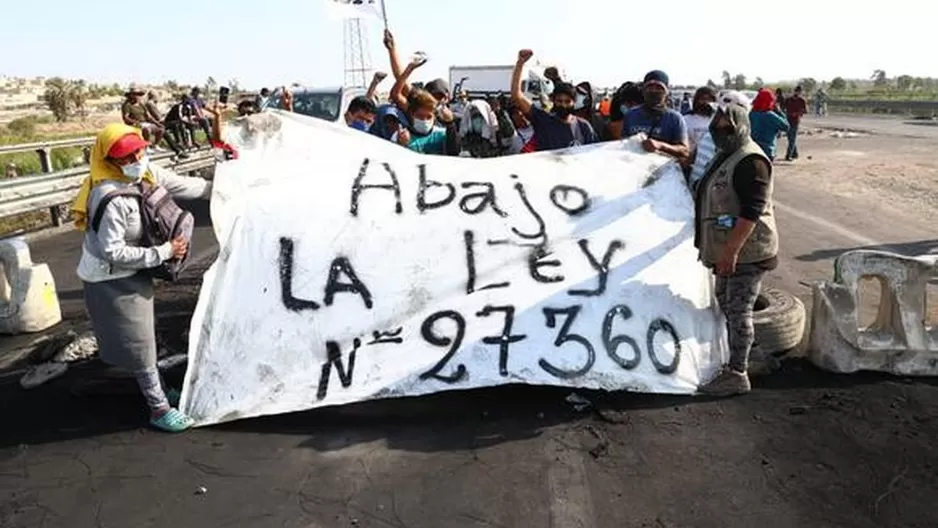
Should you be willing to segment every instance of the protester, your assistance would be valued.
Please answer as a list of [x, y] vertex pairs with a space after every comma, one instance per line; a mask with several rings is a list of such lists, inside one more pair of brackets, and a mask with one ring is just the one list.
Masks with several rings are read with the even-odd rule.
[[106, 363], [132, 372], [150, 409], [150, 424], [167, 432], [180, 432], [192, 426], [193, 420], [176, 409], [179, 393], [167, 390], [157, 368], [152, 278], [140, 272], [174, 258], [182, 258], [189, 250], [187, 240], [180, 238], [155, 247], [140, 247], [143, 234], [140, 204], [135, 197], [118, 196], [105, 206], [98, 230], [88, 228], [101, 200], [109, 193], [143, 181], [164, 186], [173, 196], [193, 199], [210, 197], [211, 182], [198, 178], [183, 177], [149, 162], [146, 152], [147, 143], [137, 129], [121, 124], [111, 124], [101, 131], [91, 152], [89, 176], [85, 179], [73, 206], [77, 227], [85, 233], [77, 272], [84, 285], [84, 300], [97, 341], [100, 357]]
[[781, 87], [777, 88], [775, 93], [776, 97], [776, 111], [780, 113], [785, 114], [785, 105], [788, 98], [784, 95], [784, 91]]
[[290, 112], [294, 112], [294, 97], [292, 92], [284, 85], [281, 89], [281, 96], [280, 100], [281, 104], [281, 109]]
[[243, 117], [255, 114], [261, 111], [258, 109], [256, 100], [245, 99], [238, 103], [237, 109], [238, 117]]
[[375, 119], [377, 110], [374, 102], [372, 98], [367, 96], [358, 96], [350, 102], [349, 107], [344, 116], [347, 126], [362, 131], [368, 131]]
[[379, 106], [376, 113], [376, 118], [373, 125], [369, 131], [371, 134], [386, 140], [397, 143], [400, 130], [409, 128], [409, 121], [404, 112], [395, 106], [390, 104]]
[[201, 89], [198, 87], [192, 87], [189, 97], [185, 101], [183, 109], [187, 114], [185, 120], [191, 128], [192, 140], [194, 146], [199, 147], [195, 140], [195, 127], [201, 128], [207, 138], [212, 138], [212, 122], [206, 113], [204, 101], [201, 96]]
[[544, 69], [544, 77], [550, 81], [555, 85], [565, 82], [564, 81], [559, 74], [558, 67], [551, 66]]
[[583, 81], [574, 86], [576, 95], [573, 114], [577, 117], [589, 123], [595, 131], [601, 130], [606, 126], [605, 121], [596, 110], [596, 106], [594, 103], [594, 96], [591, 83]]
[[469, 101], [468, 93], [464, 90], [460, 90], [458, 94], [455, 102], [451, 105], [451, 109], [457, 121], [461, 120], [465, 111], [468, 107]]
[[511, 147], [515, 133], [515, 128], [510, 117], [505, 109], [509, 106], [510, 100], [506, 95], [489, 97], [487, 101], [497, 121], [497, 130], [496, 135], [498, 144], [500, 151], [505, 152]]
[[[163, 125], [167, 133], [167, 137], [172, 137], [174, 142], [182, 148], [200, 148], [199, 144], [195, 141], [194, 132], [198, 125], [193, 121], [194, 111], [189, 104], [187, 95], [183, 94], [179, 96], [179, 101], [171, 107], [163, 118]], [[181, 154], [180, 157], [189, 156]]]
[[780, 132], [788, 132], [789, 124], [785, 116], [780, 113], [776, 112], [776, 104], [775, 95], [769, 90], [762, 88], [758, 93], [753, 102], [750, 117], [753, 139], [762, 149], [768, 158], [774, 162], [777, 146], [777, 139]]
[[121, 106], [122, 119], [125, 125], [131, 126], [140, 129], [144, 138], [156, 146], [162, 138], [163, 132], [163, 128], [161, 123], [152, 117], [143, 99], [146, 94], [144, 90], [137, 88], [137, 84], [131, 84], [125, 94], [125, 100]]
[[536, 152], [536, 140], [533, 128], [529, 120], [518, 106], [514, 104], [510, 104], [509, 109], [509, 115], [515, 130], [509, 150], [509, 154], [519, 154]]
[[644, 98], [640, 85], [633, 82], [626, 82], [620, 86], [614, 94], [610, 103], [610, 111], [608, 121], [601, 136], [604, 142], [605, 141], [622, 139], [622, 123], [625, 115], [632, 109], [643, 104]]
[[148, 91], [147, 96], [146, 108], [150, 119], [158, 128], [154, 132], [154, 144], [158, 144], [161, 140], [166, 142], [177, 157], [182, 158], [188, 157], [184, 152], [180, 145], [172, 134], [167, 134], [167, 129], [164, 123], [164, 119], [158, 107], [158, 95], [153, 91]]
[[476, 100], [471, 102], [465, 112], [459, 128], [462, 149], [461, 156], [477, 158], [487, 158], [498, 157], [503, 153], [499, 141], [498, 132], [499, 128], [498, 119], [488, 102], [480, 100]]
[[366, 93], [365, 97], [371, 101], [376, 107], [379, 103], [379, 99], [377, 95], [377, 88], [383, 81], [387, 76], [387, 74], [379, 71], [374, 73], [371, 81]]
[[403, 92], [410, 76], [415, 70], [424, 64], [425, 60], [414, 60], [405, 69], [397, 79], [389, 95], [390, 101], [407, 114], [411, 126], [399, 132], [397, 140], [399, 144], [406, 146], [412, 150], [427, 154], [458, 156], [460, 152], [459, 135], [451, 112], [439, 112], [441, 101], [428, 91], [421, 89], [411, 89], [409, 95], [405, 96]]
[[690, 151], [694, 151], [699, 143], [709, 131], [710, 123], [715, 112], [716, 94], [715, 90], [708, 86], [704, 86], [697, 89], [690, 104], [690, 111], [683, 116], [687, 131]]
[[669, 90], [669, 78], [663, 71], [655, 70], [647, 73], [643, 81], [643, 92], [644, 104], [632, 109], [624, 116], [621, 137], [627, 138], [643, 132], [646, 136], [642, 143], [645, 151], [661, 153], [680, 159], [687, 158], [689, 154], [687, 131], [683, 117], [676, 111], [666, 107]]
[[797, 144], [797, 138], [801, 120], [808, 110], [807, 103], [803, 96], [803, 87], [797, 86], [792, 96], [786, 99], [785, 104], [785, 109], [789, 125], [788, 136], [788, 146], [785, 160], [790, 162], [798, 158], [799, 154]]
[[255, 102], [255, 106], [259, 112], [267, 108], [269, 104], [271, 92], [268, 88], [264, 87], [256, 97]]
[[524, 49], [519, 51], [512, 78], [511, 89], [512, 101], [532, 124], [537, 141], [536, 145], [538, 151], [562, 149], [578, 145], [597, 143], [599, 139], [589, 122], [573, 115], [576, 98], [576, 91], [572, 84], [561, 82], [555, 85], [551, 98], [551, 112], [549, 113], [532, 105], [521, 90], [521, 79], [524, 65], [534, 55], [531, 50]]
[[751, 390], [748, 374], [748, 361], [754, 339], [752, 315], [764, 274], [777, 266], [778, 239], [772, 202], [772, 164], [761, 149], [751, 138], [747, 108], [732, 103], [718, 110], [711, 124], [710, 131], [719, 152], [696, 189], [695, 223], [696, 227], [695, 243], [702, 263], [716, 275], [716, 297], [726, 319], [730, 352], [729, 365], [714, 379], [699, 388], [701, 393], [719, 396], [743, 394]]
[[693, 109], [693, 104], [690, 98], [690, 94], [687, 92], [685, 92], [682, 98], [679, 111], [683, 115], [690, 113]]

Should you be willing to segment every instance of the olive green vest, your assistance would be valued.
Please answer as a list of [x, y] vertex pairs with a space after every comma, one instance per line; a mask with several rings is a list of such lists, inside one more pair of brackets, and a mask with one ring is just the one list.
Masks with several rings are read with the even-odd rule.
[[[740, 212], [740, 203], [733, 184], [733, 178], [737, 165], [747, 156], [756, 155], [768, 162], [770, 169], [772, 165], [760, 147], [754, 142], [749, 142], [730, 156], [703, 181], [698, 189], [699, 202], [698, 237], [700, 260], [708, 267], [713, 267], [719, 258], [724, 245], [729, 238], [733, 227], [717, 223], [721, 219], [731, 218], [734, 224]], [[778, 251], [778, 239], [772, 197], [774, 182], [770, 180], [767, 204], [752, 233], [742, 247], [738, 257], [738, 264], [747, 264], [760, 262], [776, 256]]]

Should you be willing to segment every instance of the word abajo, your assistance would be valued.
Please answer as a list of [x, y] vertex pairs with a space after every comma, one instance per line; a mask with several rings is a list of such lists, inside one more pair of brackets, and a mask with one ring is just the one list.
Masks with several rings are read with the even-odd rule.
[[[447, 374], [443, 372], [459, 350], [466, 335], [467, 321], [463, 315], [453, 309], [434, 312], [424, 320], [420, 329], [421, 336], [428, 344], [447, 349], [446, 354], [432, 367], [418, 376], [422, 380], [434, 379], [449, 384], [455, 384], [467, 379], [468, 370], [464, 364], [458, 364]], [[569, 380], [584, 376], [593, 368], [596, 360], [596, 349], [588, 339], [574, 331], [576, 320], [582, 309], [582, 305], [573, 305], [561, 308], [544, 307], [545, 327], [552, 329], [559, 328], [553, 343], [557, 350], [568, 344], [578, 345], [586, 355], [581, 368], [566, 370], [556, 366], [543, 356], [537, 363], [548, 374], [562, 380]], [[645, 337], [646, 352], [656, 371], [665, 376], [677, 372], [682, 350], [680, 337], [671, 321], [658, 317], [649, 324]], [[603, 348], [610, 359], [624, 370], [634, 370], [642, 361], [642, 350], [637, 341], [629, 335], [619, 334], [613, 335], [613, 325], [617, 319], [625, 321], [634, 315], [628, 305], [620, 304], [610, 308], [603, 319], [601, 332]], [[508, 365], [511, 345], [527, 339], [526, 334], [513, 334], [515, 306], [487, 306], [475, 314], [478, 318], [501, 314], [504, 319], [501, 335], [482, 337], [482, 343], [499, 346], [499, 374], [506, 378], [509, 374]], [[327, 359], [322, 365], [316, 400], [322, 400], [327, 396], [332, 367], [336, 369], [342, 387], [347, 388], [352, 385], [356, 353], [361, 346], [361, 340], [356, 338], [349, 356], [347, 369], [342, 362], [342, 355], [338, 344], [332, 340], [326, 343]], [[674, 356], [668, 364], [663, 363], [655, 352], [654, 341], [659, 332], [665, 332], [670, 336], [674, 345]], [[447, 319], [456, 325], [451, 336], [437, 333], [437, 323]], [[626, 345], [631, 351], [628, 357], [623, 357], [619, 349]]]

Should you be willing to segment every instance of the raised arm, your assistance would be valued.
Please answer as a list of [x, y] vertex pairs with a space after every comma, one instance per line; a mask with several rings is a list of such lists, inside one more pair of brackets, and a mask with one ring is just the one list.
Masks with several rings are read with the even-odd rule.
[[377, 88], [380, 84], [387, 76], [387, 74], [383, 72], [375, 72], [369, 87], [366, 94], [366, 97], [373, 101], [377, 101], [376, 94]]
[[[393, 75], [396, 81], [400, 79], [404, 72], [404, 69], [401, 65], [400, 59], [396, 47], [396, 43], [392, 33], [386, 29], [384, 33], [384, 45], [388, 51], [392, 75]], [[409, 94], [411, 87], [406, 82], [401, 91], [406, 98]]]
[[531, 114], [531, 102], [526, 98], [521, 89], [522, 75], [524, 66], [533, 55], [532, 51], [528, 49], [524, 49], [519, 51], [517, 60], [512, 74], [511, 89], [511, 97], [513, 102], [526, 117], [530, 118]]
[[408, 86], [408, 80], [413, 71], [423, 65], [426, 61], [415, 61], [411, 62], [396, 81], [389, 95], [390, 102], [405, 112], [408, 111], [407, 95], [404, 91], [404, 87]]

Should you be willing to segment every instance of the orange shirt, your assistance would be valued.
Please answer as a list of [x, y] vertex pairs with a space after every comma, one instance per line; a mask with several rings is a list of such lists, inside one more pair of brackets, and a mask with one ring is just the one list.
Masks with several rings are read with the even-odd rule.
[[283, 109], [289, 111], [293, 111], [293, 96], [291, 92], [285, 91], [282, 96], [282, 103]]
[[611, 101], [607, 99], [605, 99], [600, 102], [599, 109], [600, 114], [604, 117], [608, 117], [610, 115]]

